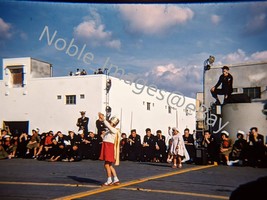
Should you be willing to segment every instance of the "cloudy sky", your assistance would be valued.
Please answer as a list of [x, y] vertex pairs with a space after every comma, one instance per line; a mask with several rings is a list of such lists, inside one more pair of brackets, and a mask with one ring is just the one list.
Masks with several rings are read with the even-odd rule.
[[[32, 57], [53, 64], [53, 76], [66, 76], [71, 71], [75, 72], [77, 68], [85, 69], [90, 75], [96, 69], [104, 66], [108, 67], [112, 65], [124, 70], [123, 78], [133, 81], [142, 80], [144, 84], [149, 85], [153, 84], [160, 88], [171, 92], [178, 91], [188, 96], [193, 97], [202, 90], [203, 62], [211, 55], [216, 57], [215, 64], [231, 64], [248, 62], [267, 61], [267, 2], [212, 3], [168, 4], [112, 4], [72, 3], [12, 2], [0, 1], [0, 59], [14, 57]], [[2, 69], [0, 76], [2, 80]]]

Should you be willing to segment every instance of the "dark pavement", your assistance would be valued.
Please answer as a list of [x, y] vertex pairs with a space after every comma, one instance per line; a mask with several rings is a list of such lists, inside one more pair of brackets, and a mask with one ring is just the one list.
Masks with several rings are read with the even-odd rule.
[[241, 184], [256, 180], [261, 177], [267, 176], [267, 168], [261, 168], [230, 166], [219, 165], [219, 166], [204, 165], [184, 164], [182, 169], [172, 169], [168, 163], [148, 163], [125, 161], [121, 161], [120, 166], [116, 167], [118, 175], [122, 184], [118, 186], [101, 187], [101, 183], [106, 182], [105, 172], [103, 166], [103, 161], [84, 160], [80, 162], [57, 162], [39, 161], [32, 159], [19, 159], [0, 160], [0, 200], [51, 199], [107, 199], [111, 200], [124, 199], [130, 200], [135, 199], [161, 199], [176, 200], [229, 199], [230, 193]]

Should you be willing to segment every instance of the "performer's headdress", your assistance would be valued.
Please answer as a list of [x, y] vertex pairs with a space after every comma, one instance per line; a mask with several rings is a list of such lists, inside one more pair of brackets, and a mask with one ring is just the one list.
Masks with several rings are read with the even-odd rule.
[[118, 118], [115, 116], [114, 116], [110, 118], [110, 122], [114, 124], [116, 127], [117, 125], [120, 121], [119, 118]]

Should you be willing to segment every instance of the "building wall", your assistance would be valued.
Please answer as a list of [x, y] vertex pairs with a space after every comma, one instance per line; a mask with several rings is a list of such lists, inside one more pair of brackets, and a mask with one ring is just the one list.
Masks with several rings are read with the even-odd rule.
[[[263, 62], [261, 63], [251, 63], [245, 64], [231, 65], [227, 65], [230, 69], [230, 73], [233, 77], [233, 88], [237, 88], [238, 90], [237, 94], [238, 93], [243, 93], [243, 88], [252, 87], [261, 87], [262, 94], [261, 95], [261, 99], [267, 99], [267, 94], [266, 90], [267, 84], [267, 62]], [[210, 69], [211, 70], [206, 71], [205, 76], [205, 105], [209, 106], [214, 100], [212, 96], [211, 95], [210, 90], [217, 82], [219, 78], [219, 77], [222, 73], [221, 67], [224, 67], [222, 66], [215, 66]]]
[[[136, 129], [140, 135], [145, 135], [145, 128], [150, 128], [154, 134], [158, 129], [162, 130], [164, 135], [168, 136], [168, 127], [177, 127], [181, 133], [185, 128], [189, 128], [192, 132], [195, 128], [195, 112], [191, 112], [190, 114], [186, 114], [186, 106], [191, 103], [194, 105], [196, 100], [191, 98], [185, 97], [185, 101], [183, 106], [179, 107], [175, 106], [171, 109], [171, 113], [169, 113], [168, 108], [169, 105], [167, 101], [168, 96], [172, 94], [165, 91], [160, 91], [159, 89], [152, 91], [151, 88], [140, 85], [136, 85], [135, 83], [131, 83], [131, 85], [123, 80], [120, 80], [116, 78], [112, 78], [112, 86], [110, 90], [110, 105], [112, 109], [112, 113], [118, 116], [122, 119], [121, 130], [127, 133], [129, 133], [131, 129]], [[151, 109], [147, 111], [147, 103], [151, 103]]]
[[[256, 103], [246, 103], [230, 104], [226, 104], [222, 110], [223, 120], [223, 124], [229, 122], [229, 125], [225, 127], [225, 130], [229, 132], [232, 139], [236, 139], [236, 134], [238, 130], [242, 130], [248, 134], [251, 127], [258, 127], [258, 129], [259, 133], [265, 135], [264, 139], [267, 135], [267, 131], [266, 133], [267, 127], [267, 119], [265, 115], [261, 112], [254, 112], [257, 111], [261, 111], [263, 107], [263, 103], [259, 102], [254, 102]], [[246, 116], [244, 117], [241, 116]]]
[[[97, 107], [100, 110], [103, 105], [102, 98], [103, 93], [102, 88], [102, 76], [93, 76], [89, 78], [84, 76], [71, 77], [41, 78], [30, 80], [24, 88], [15, 88], [9, 89], [9, 94], [2, 93], [5, 89], [2, 84], [1, 88], [1, 121], [30, 121], [30, 129], [38, 127], [42, 131], [47, 131], [51, 130], [56, 131], [61, 130], [66, 133], [69, 130], [77, 131], [76, 122], [78, 117], [80, 117], [80, 111], [86, 111], [87, 116], [92, 116], [89, 127], [91, 130], [95, 130], [94, 124], [91, 122], [96, 119], [97, 113]], [[66, 105], [66, 95], [76, 95], [76, 105]], [[84, 99], [79, 98], [81, 94], [84, 95]], [[57, 98], [61, 95], [61, 99]]]
[[[9, 73], [4, 74], [4, 80], [0, 82], [0, 112], [0, 122], [7, 121], [29, 121], [29, 130], [38, 127], [42, 133], [51, 130], [56, 131], [61, 130], [65, 135], [69, 129], [77, 132], [78, 128], [76, 125], [77, 120], [80, 115], [80, 111], [86, 111], [86, 116], [90, 118], [89, 125], [89, 130], [96, 131], [95, 123], [99, 111], [105, 113], [105, 109], [107, 104], [106, 87], [106, 80], [107, 76], [98, 74], [96, 75], [72, 76], [58, 77], [34, 78], [28, 73], [32, 63], [30, 58], [23, 59], [14, 59], [15, 65], [23, 65], [26, 70], [25, 78], [26, 84], [21, 87], [13, 87], [4, 83], [8, 80]], [[184, 97], [184, 102], [178, 106], [174, 106], [168, 114], [168, 106], [167, 99], [176, 95], [163, 91], [158, 90], [153, 92], [149, 87], [126, 82], [117, 78], [109, 77], [112, 81], [111, 88], [109, 92], [109, 105], [112, 109], [112, 115], [117, 115], [121, 121], [119, 125], [122, 132], [129, 134], [131, 129], [136, 129], [143, 138], [146, 128], [151, 128], [153, 133], [160, 128], [167, 137], [168, 127], [178, 127], [181, 132], [188, 127], [191, 131], [195, 129], [195, 112], [186, 110], [186, 107], [189, 103], [195, 105], [195, 99]], [[72, 105], [66, 105], [66, 95], [76, 95], [76, 104]], [[12, 65], [12, 60], [4, 61], [4, 65]], [[151, 110], [147, 110], [147, 102], [151, 102]], [[34, 71], [41, 73], [39, 69]], [[80, 98], [81, 94], [85, 98]], [[140, 88], [143, 88], [142, 93]]]

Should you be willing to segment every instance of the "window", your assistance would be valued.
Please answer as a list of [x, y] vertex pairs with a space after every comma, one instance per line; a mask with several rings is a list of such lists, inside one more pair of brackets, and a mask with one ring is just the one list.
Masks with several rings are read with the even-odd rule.
[[84, 99], [85, 97], [85, 95], [84, 94], [80, 94], [80, 99]]
[[21, 67], [13, 67], [15, 68], [10, 68], [11, 78], [13, 87], [23, 87], [23, 78], [24, 80], [23, 73], [23, 68]]
[[171, 114], [172, 108], [171, 106], [168, 106], [168, 113]]
[[66, 104], [68, 105], [72, 104], [76, 104], [76, 95], [66, 95]]
[[237, 93], [238, 92], [238, 88], [233, 88], [233, 93]]
[[259, 87], [253, 87], [249, 88], [243, 88], [243, 93], [246, 94], [253, 99], [261, 98], [261, 88]]
[[147, 102], [147, 110], [151, 110], [151, 103], [149, 102]]
[[63, 98], [62, 97], [61, 95], [57, 95], [57, 99], [59, 100]]

